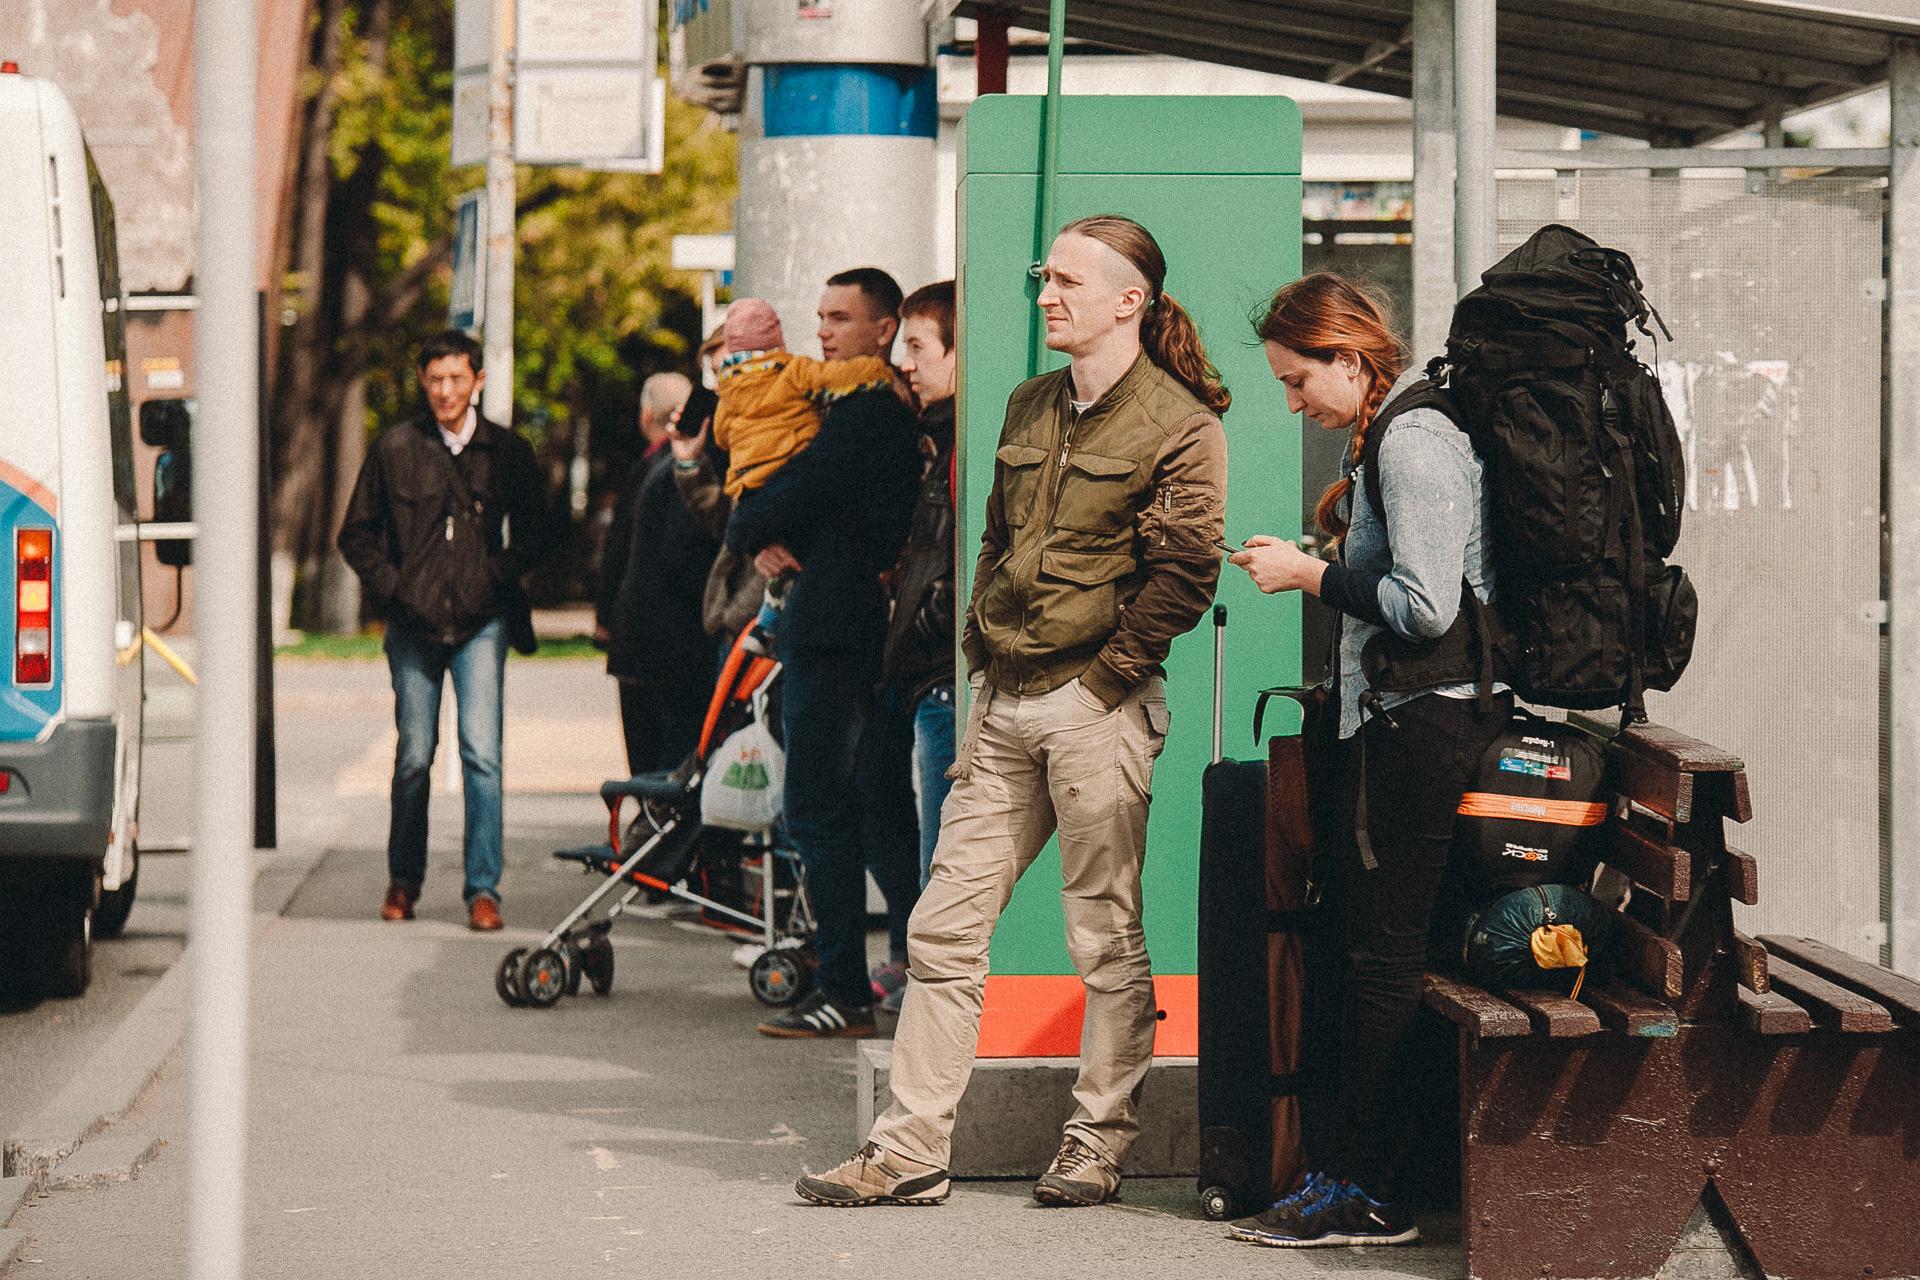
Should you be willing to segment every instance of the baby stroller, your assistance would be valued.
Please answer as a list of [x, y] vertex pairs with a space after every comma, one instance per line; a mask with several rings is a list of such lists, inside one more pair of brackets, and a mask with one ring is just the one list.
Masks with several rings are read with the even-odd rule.
[[[552, 856], [604, 877], [599, 885], [533, 948], [514, 948], [503, 957], [495, 972], [496, 992], [508, 1006], [546, 1008], [579, 991], [583, 977], [597, 995], [607, 995], [613, 983], [612, 923], [641, 895], [677, 898], [699, 906], [708, 921], [743, 926], [758, 936], [762, 950], [749, 969], [749, 986], [761, 1003], [778, 1008], [796, 1002], [811, 985], [815, 962], [809, 941], [814, 927], [797, 852], [779, 842], [771, 816], [754, 829], [732, 829], [702, 824], [702, 796], [714, 758], [731, 737], [759, 720], [772, 730], [778, 716], [769, 714], [770, 699], [777, 696], [779, 663], [747, 652], [737, 640], [721, 671], [697, 747], [677, 769], [605, 782], [599, 792], [609, 814], [606, 843], [556, 850]], [[721, 901], [712, 885], [739, 880], [743, 891], [734, 902]], [[590, 918], [598, 904], [625, 889], [600, 920]], [[637, 803], [638, 815], [623, 828], [622, 816], [629, 798]], [[778, 812], [777, 793], [767, 808]]]

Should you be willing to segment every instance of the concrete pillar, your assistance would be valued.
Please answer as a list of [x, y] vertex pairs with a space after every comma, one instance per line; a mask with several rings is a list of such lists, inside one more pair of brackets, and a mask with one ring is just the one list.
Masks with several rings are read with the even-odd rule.
[[937, 92], [921, 7], [884, 0], [834, 0], [833, 6], [795, 6], [792, 0], [748, 0], [746, 37], [749, 84], [740, 133], [740, 192], [735, 221], [737, 241], [735, 296], [763, 296], [777, 308], [791, 349], [817, 355], [815, 310], [825, 278], [847, 268], [873, 265], [891, 273], [906, 292], [935, 278]]
[[1495, 261], [1497, 244], [1494, 172], [1497, 0], [1457, 0], [1454, 9], [1454, 90], [1456, 147], [1455, 222], [1455, 285], [1462, 295], [1478, 285], [1480, 273]]
[[1416, 364], [1442, 352], [1456, 296], [1454, 265], [1454, 189], [1455, 149], [1453, 0], [1413, 0], [1412, 21], [1413, 216], [1413, 312], [1408, 334]]
[[1889, 357], [1887, 515], [1890, 533], [1889, 637], [1890, 641], [1890, 839], [1892, 864], [1891, 941], [1893, 968], [1920, 978], [1920, 40], [1895, 40], [1889, 65], [1891, 98], [1890, 161], [1888, 201]]

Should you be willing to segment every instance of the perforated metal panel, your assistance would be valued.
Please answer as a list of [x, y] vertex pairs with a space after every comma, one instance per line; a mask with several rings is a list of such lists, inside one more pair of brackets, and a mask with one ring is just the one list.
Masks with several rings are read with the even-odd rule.
[[1559, 221], [1632, 255], [1674, 341], [1639, 341], [1639, 355], [1657, 366], [1689, 458], [1688, 508], [1678, 553], [1700, 592], [1701, 620], [1692, 665], [1674, 692], [1649, 698], [1652, 718], [1745, 756], [1757, 817], [1729, 835], [1761, 862], [1761, 905], [1741, 911], [1741, 928], [1810, 935], [1871, 960], [1880, 959], [1882, 834], [1880, 818], [1882, 412], [1882, 188], [1876, 179], [1767, 180], [1753, 193], [1741, 176], [1683, 177], [1611, 173], [1502, 181], [1499, 206], [1502, 253], [1545, 222]]

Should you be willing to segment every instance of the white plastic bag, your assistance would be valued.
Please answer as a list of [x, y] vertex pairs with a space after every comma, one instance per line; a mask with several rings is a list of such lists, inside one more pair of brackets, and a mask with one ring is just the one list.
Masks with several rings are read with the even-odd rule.
[[761, 718], [728, 737], [710, 758], [701, 793], [701, 821], [706, 826], [745, 831], [760, 831], [772, 827], [781, 814], [784, 783], [784, 754]]

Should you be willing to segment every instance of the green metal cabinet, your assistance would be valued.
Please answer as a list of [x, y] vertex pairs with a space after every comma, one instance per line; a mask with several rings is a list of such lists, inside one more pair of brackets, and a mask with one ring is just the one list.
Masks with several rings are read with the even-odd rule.
[[[1103, 211], [1131, 216], [1152, 231], [1170, 263], [1166, 289], [1192, 313], [1234, 399], [1225, 421], [1231, 457], [1226, 533], [1233, 542], [1257, 532], [1296, 537], [1300, 508], [1300, 432], [1249, 324], [1273, 290], [1300, 274], [1301, 128], [1297, 105], [1281, 97], [1063, 97], [1056, 208], [1058, 222]], [[996, 95], [976, 101], [961, 125], [959, 207], [959, 552], [963, 600], [967, 599], [1007, 396], [1028, 375], [1037, 286], [1027, 270], [1052, 236], [1036, 236], [1044, 98]], [[1147, 938], [1157, 976], [1195, 973], [1197, 865], [1201, 774], [1211, 754], [1212, 623], [1205, 619], [1174, 645], [1167, 667], [1173, 727], [1156, 772], [1145, 876]], [[1230, 608], [1225, 689], [1227, 754], [1249, 754], [1251, 697], [1259, 687], [1295, 680], [1299, 663], [1299, 601], [1263, 598], [1242, 572], [1225, 565], [1218, 600]], [[994, 937], [994, 975], [1072, 975], [1064, 940], [1057, 847], [1050, 845], [1022, 882]]]

